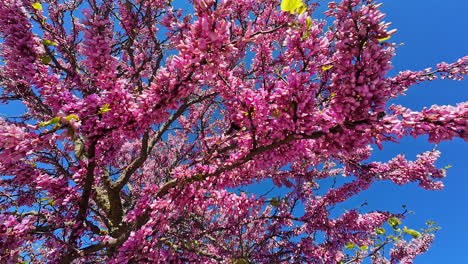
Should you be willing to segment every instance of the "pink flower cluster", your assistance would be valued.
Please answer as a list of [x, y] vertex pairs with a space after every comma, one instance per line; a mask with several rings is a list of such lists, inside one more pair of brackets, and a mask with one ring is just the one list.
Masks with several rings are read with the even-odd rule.
[[[371, 0], [346, 0], [328, 3], [326, 14], [331, 23], [313, 18], [318, 3], [308, 3], [306, 9], [283, 12], [279, 0], [192, 0], [193, 14], [177, 9], [170, 0], [157, 0], [65, 2], [55, 1], [5, 0], [0, 3], [0, 77], [3, 103], [19, 99], [28, 109], [20, 118], [0, 118], [0, 262], [13, 263], [32, 260], [54, 263], [320, 263], [359, 262], [368, 256], [375, 263], [389, 263], [383, 249], [373, 244], [380, 238], [376, 232], [393, 214], [386, 212], [352, 208], [339, 215], [335, 209], [382, 179], [401, 185], [416, 182], [424, 189], [440, 190], [445, 171], [435, 166], [439, 151], [422, 152], [413, 162], [400, 155], [387, 162], [366, 162], [373, 154], [372, 143], [383, 149], [383, 142], [397, 142], [405, 136], [429, 136], [429, 142], [437, 143], [458, 138], [468, 140], [468, 106], [466, 102], [451, 106], [434, 106], [418, 111], [387, 103], [415, 84], [440, 77], [461, 80], [467, 72], [467, 57], [420, 71], [405, 71], [388, 78], [396, 46], [388, 38], [397, 32], [384, 19], [379, 4]], [[390, 253], [391, 262], [410, 263], [414, 257], [426, 251], [433, 237], [427, 233], [409, 242], [399, 241]], [[249, 193], [251, 186], [267, 182], [275, 188], [261, 193]], [[349, 243], [361, 248], [352, 255]], [[29, 245], [40, 244], [40, 249]]]
[[401, 240], [395, 243], [395, 248], [391, 250], [390, 254], [391, 258], [391, 263], [412, 264], [415, 257], [427, 251], [434, 239], [434, 235], [427, 234], [422, 236], [418, 238], [415, 238], [410, 241]]

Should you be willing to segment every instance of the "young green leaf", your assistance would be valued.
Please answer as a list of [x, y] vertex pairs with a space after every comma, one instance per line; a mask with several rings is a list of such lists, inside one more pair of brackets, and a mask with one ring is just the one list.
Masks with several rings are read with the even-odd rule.
[[368, 245], [365, 245], [357, 247], [361, 250], [367, 250], [368, 249]]
[[272, 116], [276, 118], [278, 118], [281, 114], [280, 110], [278, 109], [276, 109], [272, 111]]
[[278, 207], [280, 205], [280, 201], [278, 197], [274, 197], [270, 200], [270, 204], [275, 207]]
[[394, 229], [396, 229], [398, 225], [400, 225], [402, 223], [401, 220], [395, 217], [391, 217], [388, 221], [388, 224]]
[[351, 243], [346, 244], [344, 247], [347, 249], [352, 249], [356, 246], [354, 244], [350, 242]]
[[417, 238], [421, 237], [421, 233], [413, 229], [407, 229], [406, 226], [403, 230], [403, 232], [404, 232], [411, 235], [412, 236], [414, 237], [412, 238]]
[[303, 35], [302, 39], [305, 39], [309, 37], [310, 35], [312, 24], [312, 19], [311, 17], [307, 17], [306, 20], [306, 31]]
[[382, 227], [378, 228], [377, 227], [376, 232], [377, 234], [382, 235], [386, 233], [386, 230]]
[[311, 28], [312, 24], [312, 19], [310, 16], [306, 18], [306, 24], [307, 30], [308, 32]]
[[36, 10], [41, 10], [39, 11], [43, 10], [41, 3], [37, 2], [33, 3], [30, 5]]
[[292, 13], [290, 14], [299, 13], [300, 15], [299, 11], [304, 13], [305, 9], [301, 7], [305, 6], [304, 5], [302, 2], [302, 0], [282, 0], [281, 5], [281, 10], [284, 11]]
[[65, 119], [67, 121], [69, 121], [73, 119], [78, 120], [79, 120], [79, 117], [77, 115], [73, 114], [66, 116]]
[[42, 64], [46, 65], [50, 63], [52, 59], [51, 57], [47, 56], [42, 56], [44, 57], [40, 57]]
[[332, 66], [334, 65], [325, 65], [327, 66], [323, 66], [320, 68], [324, 71], [326, 71], [334, 67]]
[[50, 120], [45, 122], [40, 123], [39, 126], [39, 127], [43, 127], [55, 124], [58, 124], [60, 121], [60, 117], [55, 117]]
[[391, 38], [391, 36], [388, 36], [383, 38], [377, 39], [380, 43], [381, 42], [385, 41]]
[[110, 105], [108, 104], [106, 104], [102, 106], [99, 110], [99, 114], [103, 114], [110, 111], [111, 109], [109, 107]]
[[57, 45], [57, 43], [53, 41], [44, 39], [42, 42], [45, 46], [53, 46]]
[[194, 175], [193, 178], [195, 181], [201, 181], [205, 178], [203, 177], [204, 175], [202, 173], [198, 173]]

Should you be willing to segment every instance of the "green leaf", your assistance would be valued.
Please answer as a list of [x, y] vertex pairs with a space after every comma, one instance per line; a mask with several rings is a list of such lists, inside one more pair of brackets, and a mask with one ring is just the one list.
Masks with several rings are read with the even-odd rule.
[[43, 10], [41, 3], [37, 2], [34, 3], [30, 5], [36, 10]]
[[278, 118], [279, 117], [281, 113], [279, 109], [276, 109], [272, 111], [272, 116], [276, 118]]
[[311, 28], [312, 24], [312, 19], [310, 16], [306, 18], [306, 25], [308, 32]]
[[278, 207], [280, 204], [280, 199], [278, 197], [274, 197], [270, 200], [270, 204], [275, 207]]
[[396, 229], [398, 225], [400, 225], [402, 223], [401, 220], [395, 217], [391, 217], [388, 221], [388, 224], [394, 229]]
[[42, 56], [44, 57], [40, 57], [40, 58], [42, 62], [42, 64], [46, 65], [50, 63], [52, 59], [51, 57], [47, 56]]
[[380, 235], [383, 235], [387, 232], [386, 231], [383, 227], [379, 227], [381, 228], [376, 229], [376, 233]]
[[39, 126], [40, 127], [45, 127], [50, 125], [57, 124], [60, 122], [60, 117], [55, 117], [50, 120], [45, 122], [40, 123]]
[[304, 5], [302, 2], [302, 0], [282, 0], [281, 5], [281, 10], [286, 12], [290, 12], [292, 14], [302, 12], [306, 11], [304, 10], [306, 9], [302, 8]]
[[79, 120], [79, 117], [77, 115], [73, 114], [66, 116], [65, 119], [67, 121], [69, 121], [73, 119], [78, 120]]
[[109, 107], [110, 105], [108, 104], [106, 104], [102, 106], [99, 110], [99, 114], [103, 114], [110, 111], [111, 109]]
[[368, 245], [362, 245], [364, 246], [360, 246], [359, 249], [363, 250], [367, 250], [368, 249]]
[[344, 246], [346, 249], [353, 249], [355, 247], [354, 243], [349, 242], [349, 243]]
[[412, 236], [414, 237], [412, 238], [417, 238], [421, 237], [421, 233], [413, 229], [407, 229], [406, 226], [403, 230], [403, 232], [404, 232], [411, 235]]
[[204, 178], [202, 173], [199, 173], [195, 175], [194, 174], [193, 179], [196, 181], [202, 181], [203, 179]]
[[45, 46], [53, 46], [57, 45], [57, 43], [49, 40], [44, 39], [42, 42]]
[[310, 35], [312, 24], [312, 19], [311, 17], [307, 17], [306, 20], [306, 31], [303, 35], [302, 39], [305, 39], [309, 37]]
[[324, 71], [326, 71], [334, 67], [332, 66], [334, 65], [325, 65], [327, 66], [323, 66], [320, 68]]
[[444, 169], [448, 169], [454, 166], [450, 165], [448, 165], [444, 167]]
[[391, 38], [391, 36], [388, 36], [383, 38], [377, 39], [379, 42], [382, 42]]

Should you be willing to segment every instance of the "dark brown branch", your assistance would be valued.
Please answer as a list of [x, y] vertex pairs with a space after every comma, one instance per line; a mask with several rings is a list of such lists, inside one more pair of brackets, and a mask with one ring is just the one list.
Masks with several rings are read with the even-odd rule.
[[91, 141], [87, 153], [88, 158], [89, 156], [89, 163], [87, 167], [87, 173], [86, 173], [82, 196], [79, 203], [79, 208], [78, 213], [76, 219], [76, 223], [80, 225], [76, 227], [72, 231], [69, 238], [69, 244], [72, 245], [67, 251], [59, 263], [70, 263], [75, 258], [74, 256], [76, 253], [76, 248], [74, 247], [78, 234], [78, 230], [84, 223], [86, 218], [89, 205], [89, 200], [91, 195], [92, 187], [94, 180], [94, 170], [96, 167], [95, 155], [96, 145], [96, 140]]

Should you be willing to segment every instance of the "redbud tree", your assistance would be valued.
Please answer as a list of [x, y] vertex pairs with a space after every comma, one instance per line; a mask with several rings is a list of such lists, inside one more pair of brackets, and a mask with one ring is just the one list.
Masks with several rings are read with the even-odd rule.
[[[329, 3], [325, 14], [318, 14], [316, 2], [303, 0], [191, 0], [181, 9], [169, 0], [3, 0], [0, 4], [0, 69], [1, 103], [19, 102], [26, 109], [21, 116], [0, 117], [0, 263], [359, 263], [365, 260], [375, 263], [411, 263], [416, 256], [427, 251], [437, 226], [421, 230], [403, 227], [404, 212], [371, 211], [363, 207], [334, 212], [334, 208], [380, 181], [390, 181], [400, 185], [416, 182], [420, 187], [431, 190], [441, 189], [445, 170], [434, 165], [440, 153], [434, 149], [409, 160], [400, 154], [386, 163], [368, 161], [374, 148], [381, 148], [384, 142], [398, 142], [402, 137], [428, 135], [429, 142], [437, 143], [458, 137], [467, 140], [468, 103], [461, 103], [455, 106], [433, 106], [419, 112], [388, 103], [413, 85], [440, 77], [461, 80], [467, 72], [468, 57], [421, 71], [404, 71], [392, 76], [388, 73], [397, 46], [390, 37], [397, 31], [386, 22], [377, 2], [370, 0], [345, 0]], [[266, 182], [282, 190], [280, 196], [238, 191], [244, 186]], [[347, 180], [329, 187], [321, 182], [338, 177]]]

